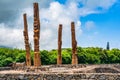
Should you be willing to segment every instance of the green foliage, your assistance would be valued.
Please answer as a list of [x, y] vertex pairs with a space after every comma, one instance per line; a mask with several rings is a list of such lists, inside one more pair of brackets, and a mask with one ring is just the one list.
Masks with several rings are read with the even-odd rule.
[[71, 62], [71, 53], [67, 50], [63, 50], [62, 53], [62, 63], [65, 64], [70, 64]]
[[41, 61], [43, 65], [46, 65], [50, 64], [50, 57], [49, 59], [50, 56], [47, 50], [44, 50], [40, 52], [41, 54]]
[[[0, 48], [0, 67], [4, 66], [8, 66], [10, 63], [14, 62], [18, 61], [16, 62], [21, 62], [25, 61], [25, 50], [16, 49], [6, 48]], [[23, 56], [24, 56], [24, 57], [23, 58]]]
[[86, 56], [86, 63], [91, 64], [99, 64], [100, 62], [99, 57], [94, 54], [92, 54], [88, 53]]
[[[108, 50], [96, 47], [86, 47], [88, 48], [77, 47], [78, 61], [79, 64], [103, 64], [116, 63], [120, 63], [120, 50], [118, 49], [116, 49]], [[26, 53], [25, 50], [17, 49], [4, 48], [0, 48], [0, 67], [4, 66], [8, 66], [10, 63], [15, 62], [25, 62], [26, 59], [25, 58], [26, 54], [25, 56]], [[57, 55], [58, 51], [55, 49], [49, 51], [45, 50], [40, 51], [40, 53], [42, 65], [46, 65], [55, 64], [57, 63]], [[62, 64], [71, 64], [72, 52], [71, 48], [63, 48], [62, 51]], [[31, 60], [33, 66], [34, 53], [35, 52], [31, 50]]]
[[[78, 63], [82, 63], [91, 64], [99, 64], [100, 63], [99, 54], [98, 56], [99, 52], [98, 54], [98, 48], [94, 48], [93, 47], [89, 48], [82, 48], [84, 49], [80, 48], [76, 49], [78, 50]], [[79, 51], [79, 49], [80, 49], [80, 50]]]
[[106, 49], [109, 50], [110, 49], [109, 42], [107, 42], [107, 44]]
[[3, 66], [7, 66], [14, 61], [13, 60], [11, 57], [7, 57], [9, 58], [5, 58], [2, 62], [3, 62]]
[[33, 66], [34, 60], [34, 51], [32, 49], [30, 53], [31, 53], [31, 63]]
[[25, 53], [19, 53], [18, 56], [17, 56], [15, 61], [18, 62], [25, 62], [26, 58], [25, 60]]
[[48, 56], [49, 54], [49, 63], [52, 64], [57, 64], [57, 50], [53, 50], [49, 51]]

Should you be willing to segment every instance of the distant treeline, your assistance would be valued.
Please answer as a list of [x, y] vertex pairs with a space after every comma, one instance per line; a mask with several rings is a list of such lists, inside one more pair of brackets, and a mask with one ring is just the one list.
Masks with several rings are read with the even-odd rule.
[[[77, 47], [78, 59], [78, 63], [81, 64], [103, 64], [116, 63], [120, 63], [120, 50], [118, 49], [116, 49], [108, 50], [96, 47], [86, 47], [88, 48]], [[25, 62], [25, 50], [18, 49], [4, 48], [0, 48], [0, 64], [1, 68], [3, 66], [7, 66], [11, 63], [16, 62]], [[42, 50], [40, 51], [41, 55], [41, 60], [43, 65], [54, 64], [58, 63], [57, 62], [57, 50], [54, 49], [49, 51], [45, 50]], [[71, 48], [63, 48], [62, 51], [62, 60], [63, 64], [71, 64], [71, 57], [72, 55]], [[31, 49], [31, 53], [32, 63], [33, 65], [33, 59], [34, 53]]]

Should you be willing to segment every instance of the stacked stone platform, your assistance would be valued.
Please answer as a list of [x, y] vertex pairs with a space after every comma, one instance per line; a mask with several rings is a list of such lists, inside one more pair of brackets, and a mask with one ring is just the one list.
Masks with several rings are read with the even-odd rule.
[[48, 65], [35, 68], [36, 67], [25, 67], [24, 70], [13, 69], [13, 68], [9, 70], [7, 69], [6, 71], [5, 69], [0, 71], [0, 80], [120, 80], [120, 68], [119, 70], [120, 64], [109, 64], [93, 65], [79, 64], [77, 65]]

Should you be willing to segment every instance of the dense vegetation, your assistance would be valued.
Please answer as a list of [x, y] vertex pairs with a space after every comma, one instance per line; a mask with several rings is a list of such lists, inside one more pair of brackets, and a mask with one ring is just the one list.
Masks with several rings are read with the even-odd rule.
[[[96, 47], [97, 48], [92, 47], [84, 48], [79, 47], [77, 48], [78, 58], [78, 62], [81, 64], [104, 64], [108, 63], [106, 64], [113, 63], [120, 63], [120, 50], [118, 49], [116, 49], [108, 50]], [[14, 62], [24, 62], [25, 60], [25, 50], [16, 49], [4, 48], [0, 48], [0, 66], [6, 66], [11, 63]], [[41, 55], [42, 64], [45, 65], [52, 64], [56, 64], [57, 58], [57, 50], [54, 49], [50, 51], [44, 50], [40, 51]], [[62, 56], [63, 64], [70, 64], [71, 62], [71, 48], [65, 48], [63, 49], [62, 50]], [[33, 63], [33, 55], [34, 57], [33, 53], [35, 52], [31, 51], [32, 65]]]

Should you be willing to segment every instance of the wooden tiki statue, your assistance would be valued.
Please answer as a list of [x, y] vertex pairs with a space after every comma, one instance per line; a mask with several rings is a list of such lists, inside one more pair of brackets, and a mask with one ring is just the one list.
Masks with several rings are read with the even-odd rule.
[[59, 25], [58, 34], [58, 52], [57, 63], [58, 65], [62, 64], [62, 56], [61, 52], [62, 40], [62, 24]]
[[72, 64], [74, 65], [78, 64], [77, 53], [77, 44], [75, 32], [75, 26], [74, 22], [71, 22], [71, 30], [72, 42]]
[[31, 62], [30, 49], [29, 40], [28, 31], [27, 18], [26, 14], [23, 14], [24, 24], [24, 31], [23, 32], [24, 36], [24, 40], [26, 52], [26, 64], [27, 66], [31, 66]]
[[39, 67], [41, 64], [40, 55], [39, 46], [40, 32], [40, 26], [39, 13], [38, 3], [34, 3], [34, 65], [35, 67]]

